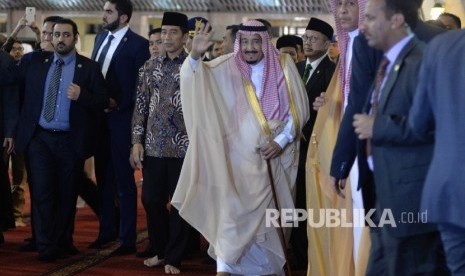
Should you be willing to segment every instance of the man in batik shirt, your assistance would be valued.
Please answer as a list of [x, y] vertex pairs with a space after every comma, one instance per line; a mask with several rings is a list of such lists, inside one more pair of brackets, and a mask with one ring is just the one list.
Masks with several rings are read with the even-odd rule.
[[[189, 226], [179, 215], [176, 209], [167, 210], [167, 205], [174, 192], [181, 169], [188, 144], [188, 139], [181, 106], [180, 95], [180, 68], [187, 56], [184, 50], [183, 46], [187, 39], [187, 19], [186, 15], [174, 12], [164, 12], [161, 35], [166, 54], [147, 61], [139, 73], [136, 102], [132, 122], [132, 142], [133, 146], [130, 160], [133, 167], [142, 170], [144, 180], [142, 194], [142, 201], [146, 210], [148, 223], [150, 245], [147, 251], [151, 251], [153, 257], [143, 262], [148, 266], [156, 266], [165, 263], [165, 274], [176, 274], [180, 273], [181, 260], [188, 244], [189, 233]], [[156, 221], [156, 227], [152, 227]]]

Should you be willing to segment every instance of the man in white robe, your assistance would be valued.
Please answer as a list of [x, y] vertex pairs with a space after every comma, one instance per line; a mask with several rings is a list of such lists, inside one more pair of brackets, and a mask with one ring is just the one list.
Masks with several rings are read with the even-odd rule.
[[197, 30], [189, 58], [185, 61], [181, 70], [181, 98], [185, 121], [190, 143], [176, 191], [171, 202], [185, 220], [201, 232], [210, 244], [209, 254], [217, 261], [218, 275], [240, 274], [245, 275], [283, 275], [285, 256], [276, 227], [266, 226], [266, 209], [275, 209], [268, 171], [272, 174], [280, 209], [293, 209], [292, 191], [296, 175], [299, 147], [299, 135], [309, 116], [308, 101], [304, 87], [293, 61], [288, 55], [280, 55], [273, 46], [263, 24], [254, 20], [242, 24], [236, 37], [234, 53], [222, 56], [210, 62], [199, 61], [201, 53], [211, 45], [212, 32], [208, 32], [208, 24]]

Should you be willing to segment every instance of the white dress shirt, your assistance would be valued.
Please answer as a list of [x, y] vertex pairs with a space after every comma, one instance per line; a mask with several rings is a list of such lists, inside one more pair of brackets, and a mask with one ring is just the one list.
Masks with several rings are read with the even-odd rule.
[[126, 26], [114, 33], [109, 32], [107, 36], [101, 45], [95, 60], [98, 60], [103, 49], [107, 42], [110, 35], [113, 35], [114, 37], [109, 48], [102, 67], [102, 72], [104, 77], [106, 77], [107, 72], [113, 56], [115, 52], [117, 47], [121, 41], [124, 37], [126, 33], [129, 29], [129, 26]]

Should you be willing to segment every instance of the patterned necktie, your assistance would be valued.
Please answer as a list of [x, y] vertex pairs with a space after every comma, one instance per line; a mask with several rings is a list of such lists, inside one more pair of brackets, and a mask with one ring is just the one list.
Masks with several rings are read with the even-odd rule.
[[[372, 96], [371, 116], [376, 116], [378, 105], [381, 86], [385, 77], [386, 73], [387, 66], [389, 65], [389, 60], [385, 57], [384, 56], [378, 68], [377, 75], [376, 73], [375, 83]], [[367, 155], [368, 156], [370, 156], [372, 152], [371, 141], [371, 139], [367, 139], [366, 149]]]
[[51, 77], [46, 98], [44, 113], [44, 119], [48, 122], [49, 122], [54, 118], [57, 99], [57, 96], [60, 84], [62, 72], [62, 66], [64, 63], [63, 59], [59, 58], [56, 62], [56, 66], [54, 71]]
[[306, 84], [309, 78], [310, 70], [311, 72], [312, 66], [309, 64], [307, 64], [305, 68], [304, 73], [302, 79], [304, 83], [305, 84]]
[[114, 37], [113, 35], [109, 35], [108, 40], [101, 52], [99, 57], [98, 59], [98, 63], [99, 63], [101, 68], [103, 68], [103, 63], [104, 65], [105, 58], [107, 54], [111, 44], [111, 42]]
[[385, 57], [383, 57], [378, 69], [375, 80], [375, 84], [372, 97], [372, 103], [371, 114], [375, 115], [377, 110], [379, 99], [380, 94], [381, 86], [385, 77], [386, 73], [387, 66], [389, 65], [389, 60]]

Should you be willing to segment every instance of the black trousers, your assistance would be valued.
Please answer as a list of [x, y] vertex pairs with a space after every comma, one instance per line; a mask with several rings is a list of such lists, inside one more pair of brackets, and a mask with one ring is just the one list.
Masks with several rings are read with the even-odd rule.
[[11, 194], [11, 189], [9, 177], [8, 172], [8, 164], [5, 163], [2, 152], [0, 152], [0, 212], [0, 232], [11, 228], [15, 228], [15, 222], [13, 212], [13, 208]]
[[[101, 126], [100, 139], [95, 156], [95, 170], [99, 195], [99, 235], [98, 239], [105, 240], [112, 240], [118, 236], [121, 246], [126, 247], [135, 247], [136, 243], [137, 195], [137, 190], [134, 177], [134, 171], [129, 162], [131, 139], [130, 131], [126, 130], [130, 128], [130, 117], [127, 123], [124, 119], [118, 128], [109, 128], [105, 121]], [[127, 128], [123, 127], [127, 124]]]
[[173, 207], [168, 211], [167, 205], [174, 193], [181, 170], [183, 162], [183, 158], [156, 158], [146, 156], [143, 162], [143, 173], [142, 202], [146, 211], [147, 215], [150, 242], [154, 247], [155, 255], [158, 255], [159, 259], [164, 258], [166, 263], [174, 266], [179, 267], [188, 245], [189, 239], [190, 226], [180, 216], [177, 209]]
[[83, 170], [84, 160], [78, 158], [73, 149], [71, 136], [69, 132], [58, 132], [48, 131], [38, 128], [32, 138], [27, 150], [29, 169], [29, 180], [33, 187], [31, 196], [34, 216], [33, 224], [36, 237], [36, 243], [39, 254], [60, 250], [71, 246], [73, 242], [72, 237], [74, 229], [74, 222], [76, 210], [77, 188], [77, 184]]
[[371, 228], [370, 234], [371, 236], [371, 247], [366, 276], [378, 276], [387, 275], [391, 276], [404, 275], [450, 275], [446, 265], [444, 251], [439, 232], [433, 232], [405, 237], [399, 238], [393, 236], [386, 228]]
[[79, 195], [88, 205], [97, 216], [99, 216], [100, 209], [99, 196], [97, 185], [90, 179], [84, 171], [83, 171], [81, 175], [81, 179], [79, 183], [78, 188]]
[[[294, 269], [302, 269], [307, 268], [308, 264], [308, 248], [307, 225], [307, 220], [298, 222], [297, 227], [292, 228], [291, 236], [290, 241], [292, 248], [292, 258], [291, 262]], [[301, 140], [300, 149], [299, 162], [295, 186], [296, 197], [295, 198], [295, 209], [301, 209], [306, 210], [306, 174], [305, 170], [307, 153], [308, 149], [308, 142]]]

